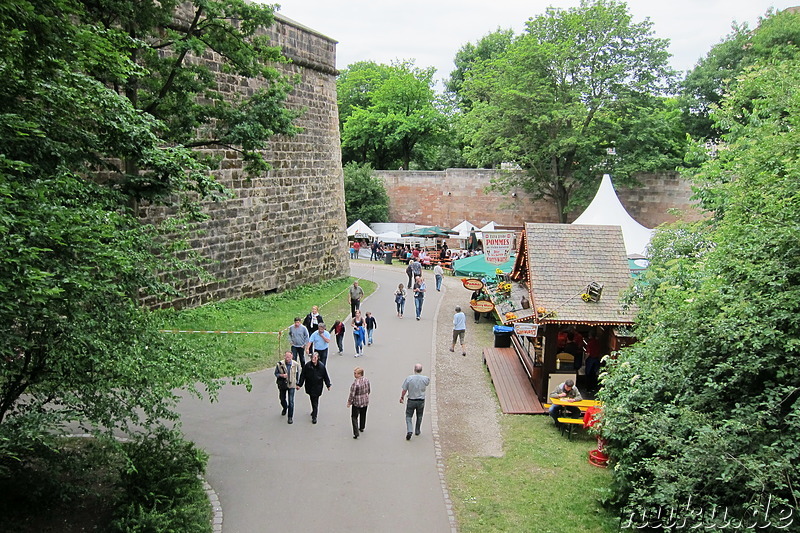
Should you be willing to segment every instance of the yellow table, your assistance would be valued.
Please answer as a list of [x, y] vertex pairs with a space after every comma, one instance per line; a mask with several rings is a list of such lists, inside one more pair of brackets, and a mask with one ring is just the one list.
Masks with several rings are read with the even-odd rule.
[[566, 406], [572, 406], [577, 407], [584, 411], [589, 407], [596, 406], [600, 406], [600, 401], [592, 400], [569, 401], [562, 398], [549, 398], [551, 404]]

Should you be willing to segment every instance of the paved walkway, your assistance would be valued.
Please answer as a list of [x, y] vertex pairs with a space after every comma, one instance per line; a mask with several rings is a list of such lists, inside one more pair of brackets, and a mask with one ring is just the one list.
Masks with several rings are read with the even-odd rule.
[[[296, 393], [294, 425], [288, 425], [281, 411], [272, 368], [251, 375], [252, 391], [248, 393], [243, 387], [225, 387], [215, 404], [186, 398], [179, 407], [186, 436], [210, 454], [206, 478], [219, 497], [223, 512], [223, 533], [356, 531], [391, 532], [409, 531], [452, 532], [452, 513], [443, 488], [443, 468], [435, 435], [435, 389], [429, 389], [421, 436], [405, 441], [405, 406], [398, 403], [402, 382], [413, 370], [414, 363], [423, 363], [424, 373], [431, 376], [436, 316], [441, 294], [436, 292], [432, 273], [426, 272], [428, 288], [420, 322], [414, 319], [413, 300], [408, 297], [404, 319], [397, 319], [392, 295], [398, 284], [407, 282], [404, 272], [379, 263], [359, 260], [350, 263], [352, 275], [379, 283], [377, 291], [362, 302], [361, 311], [372, 311], [378, 323], [374, 345], [366, 347], [364, 357], [355, 359], [352, 334], [346, 333], [343, 357], [333, 350], [327, 361], [333, 388], [321, 397], [318, 424], [311, 425], [309, 397], [301, 390]], [[363, 367], [372, 387], [365, 434], [354, 440], [346, 403], [355, 365]]]

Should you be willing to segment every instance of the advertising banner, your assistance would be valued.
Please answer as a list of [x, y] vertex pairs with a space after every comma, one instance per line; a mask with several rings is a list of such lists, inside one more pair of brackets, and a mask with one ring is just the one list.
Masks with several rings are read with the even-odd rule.
[[483, 243], [484, 257], [487, 262], [493, 264], [502, 264], [509, 260], [512, 251], [515, 231], [483, 231]]

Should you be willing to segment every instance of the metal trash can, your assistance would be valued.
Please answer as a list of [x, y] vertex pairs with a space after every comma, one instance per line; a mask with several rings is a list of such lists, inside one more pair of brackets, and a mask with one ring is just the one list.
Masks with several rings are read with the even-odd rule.
[[393, 255], [393, 251], [385, 251], [384, 254], [384, 263], [387, 264], [391, 265], [392, 263]]
[[497, 325], [493, 327], [494, 337], [494, 347], [501, 348], [507, 348], [511, 346], [511, 337], [514, 331], [514, 327]]

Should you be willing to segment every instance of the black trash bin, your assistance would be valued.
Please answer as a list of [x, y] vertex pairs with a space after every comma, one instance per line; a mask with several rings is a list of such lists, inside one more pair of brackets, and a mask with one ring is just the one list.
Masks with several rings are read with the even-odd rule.
[[385, 251], [384, 254], [384, 260], [385, 264], [387, 264], [392, 265], [393, 251]]
[[511, 337], [514, 331], [514, 327], [497, 325], [493, 327], [494, 337], [494, 347], [501, 348], [506, 348], [511, 346]]

